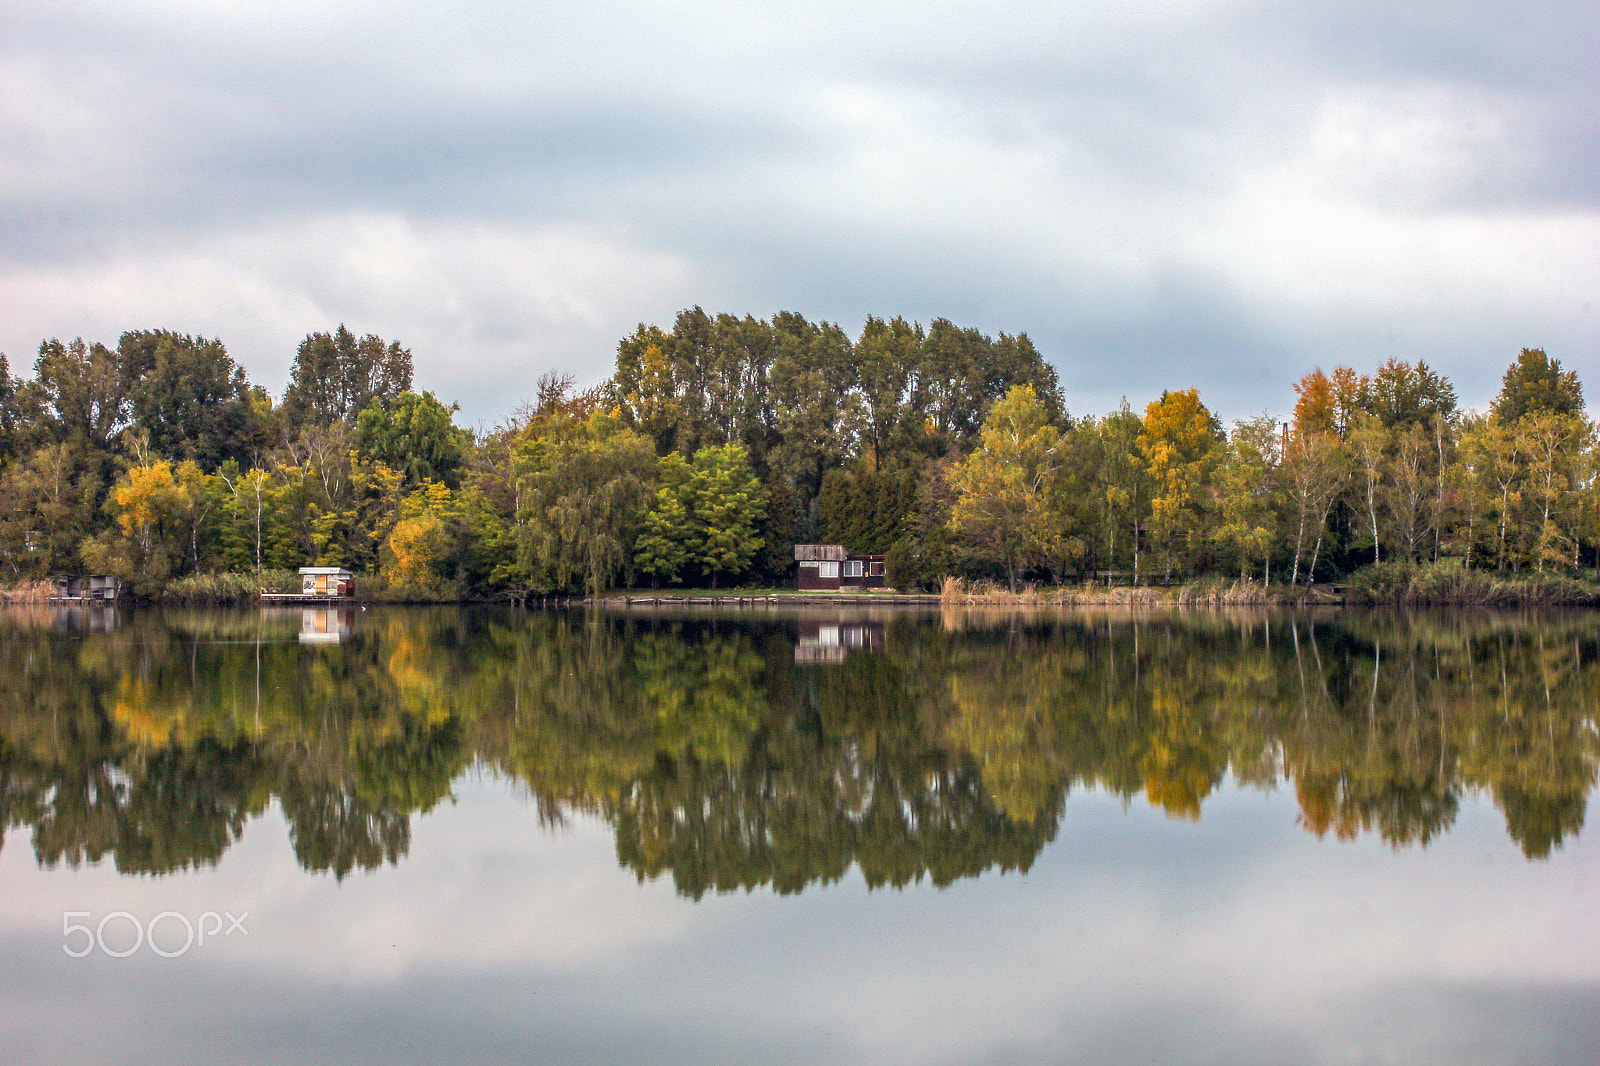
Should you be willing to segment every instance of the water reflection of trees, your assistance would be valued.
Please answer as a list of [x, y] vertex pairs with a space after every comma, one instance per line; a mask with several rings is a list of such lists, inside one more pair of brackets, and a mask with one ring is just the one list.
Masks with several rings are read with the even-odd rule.
[[1249, 786], [1292, 786], [1307, 830], [1342, 840], [1373, 832], [1397, 846], [1428, 842], [1449, 829], [1466, 792], [1488, 793], [1527, 856], [1541, 858], [1580, 830], [1596, 774], [1597, 645], [1588, 616], [1103, 614], [890, 619], [882, 648], [821, 667], [796, 662], [793, 622], [658, 617], [644, 620], [449, 610], [370, 612], [335, 646], [301, 646], [295, 622], [248, 614], [138, 614], [110, 633], [64, 634], [32, 615], [0, 615], [0, 830], [28, 827], [39, 863], [74, 865], [110, 857], [122, 872], [163, 873], [216, 862], [251, 820], [277, 804], [301, 864], [340, 875], [397, 861], [408, 850], [411, 819], [450, 795], [451, 782], [476, 760], [523, 783], [548, 819], [591, 813], [613, 826], [620, 861], [643, 878], [669, 874], [685, 894], [769, 885], [784, 892], [843, 877], [854, 865], [871, 885], [942, 884], [989, 869], [1026, 869], [1056, 830], [1068, 790], [1093, 786], [1192, 820], [1228, 774]]

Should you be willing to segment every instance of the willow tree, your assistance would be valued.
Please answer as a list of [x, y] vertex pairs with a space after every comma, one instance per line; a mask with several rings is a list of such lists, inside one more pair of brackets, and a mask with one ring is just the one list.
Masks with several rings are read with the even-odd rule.
[[517, 533], [522, 562], [550, 588], [565, 588], [577, 580], [594, 596], [606, 589], [627, 560], [627, 551], [650, 499], [656, 462], [654, 445], [649, 438], [624, 426], [615, 416], [596, 414], [581, 422], [563, 417], [552, 419], [539, 435], [517, 446], [516, 468], [522, 494]]
[[965, 460], [952, 467], [948, 478], [957, 495], [948, 526], [974, 557], [1004, 566], [1011, 591], [1016, 592], [1021, 571], [1060, 555], [1062, 536], [1056, 499], [1062, 471], [1062, 441], [1032, 386], [1015, 386], [992, 409], [981, 430], [979, 447]]

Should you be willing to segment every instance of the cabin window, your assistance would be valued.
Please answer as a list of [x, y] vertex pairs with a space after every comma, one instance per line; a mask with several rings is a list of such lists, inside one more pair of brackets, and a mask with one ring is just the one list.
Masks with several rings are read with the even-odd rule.
[[869, 569], [869, 575], [875, 577], [880, 577], [884, 575], [884, 567], [885, 565], [883, 561], [871, 561]]
[[837, 579], [839, 576], [839, 562], [822, 562], [818, 564], [819, 579]]

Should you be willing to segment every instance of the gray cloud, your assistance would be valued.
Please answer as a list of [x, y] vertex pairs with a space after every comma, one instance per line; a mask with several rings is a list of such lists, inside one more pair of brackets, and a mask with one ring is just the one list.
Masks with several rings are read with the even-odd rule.
[[422, 384], [463, 400], [469, 421], [502, 417], [541, 369], [559, 365], [592, 380], [605, 374], [617, 339], [642, 320], [665, 322], [685, 304], [763, 314], [785, 307], [856, 329], [865, 313], [951, 318], [989, 330], [1027, 331], [1058, 364], [1079, 412], [1193, 383], [1229, 418], [1288, 406], [1289, 384], [1313, 365], [1424, 357], [1454, 378], [1466, 402], [1485, 403], [1516, 348], [1536, 343], [1586, 373], [1600, 335], [1589, 295], [1600, 280], [1600, 131], [1592, 121], [1599, 19], [1589, 4], [1287, 5], [1227, 0], [1180, 3], [814, 5], [645, 3], [530, 8], [509, 4], [233, 4], [155, 0], [146, 4], [13, 5], [0, 14], [0, 347], [23, 365], [41, 337], [162, 326], [221, 335], [259, 381], [279, 389], [297, 338], [342, 320], [412, 345]]

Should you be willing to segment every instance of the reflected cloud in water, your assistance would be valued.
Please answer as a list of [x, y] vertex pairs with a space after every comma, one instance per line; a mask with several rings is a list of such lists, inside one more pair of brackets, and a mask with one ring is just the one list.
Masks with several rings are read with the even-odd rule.
[[[1600, 1015], [1600, 851], [1582, 834], [1594, 790], [1599, 649], [1589, 616], [1069, 612], [983, 615], [658, 612], [630, 617], [443, 609], [302, 612], [134, 612], [109, 632], [63, 631], [50, 613], [0, 613], [0, 888], [0, 1009], [8, 1051], [22, 1061], [357, 1061], [1098, 1062], [1589, 1061]], [[251, 934], [187, 956], [69, 959], [62, 952], [62, 911], [196, 914], [220, 908], [250, 913]]]

